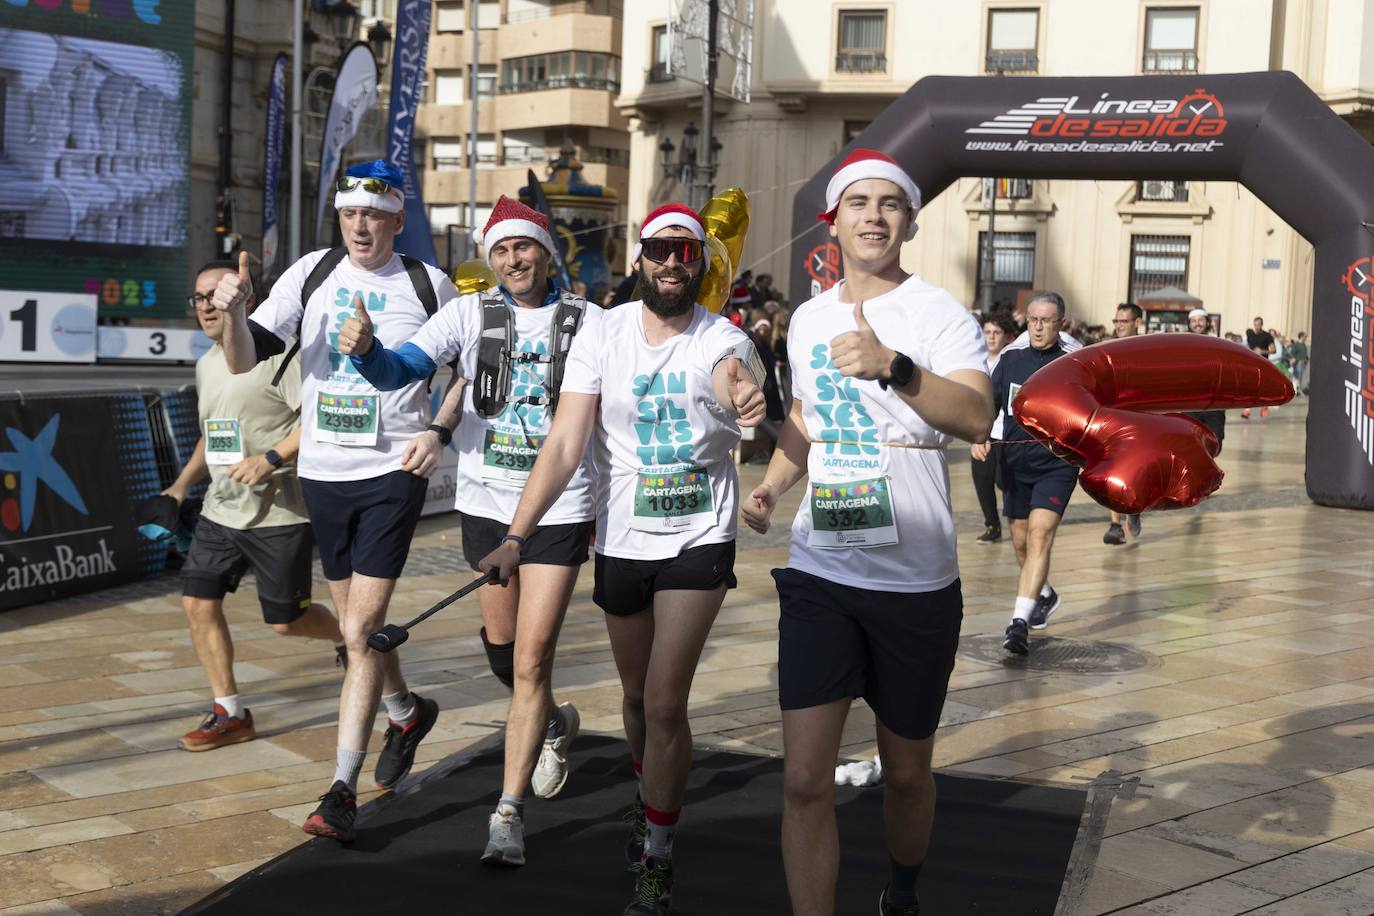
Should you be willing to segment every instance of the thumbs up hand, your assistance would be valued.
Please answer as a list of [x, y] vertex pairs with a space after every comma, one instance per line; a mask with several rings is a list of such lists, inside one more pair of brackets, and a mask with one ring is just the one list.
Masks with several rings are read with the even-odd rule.
[[882, 344], [873, 328], [868, 323], [863, 313], [863, 302], [859, 301], [854, 308], [856, 330], [843, 333], [834, 338], [830, 343], [831, 357], [836, 369], [844, 376], [870, 380], [877, 380], [887, 378], [891, 365], [897, 354]]
[[364, 357], [372, 348], [374, 336], [374, 326], [360, 294], [356, 294], [353, 301], [354, 315], [346, 320], [338, 335], [338, 351], [345, 356], [359, 355]]
[[742, 427], [755, 427], [764, 419], [766, 411], [766, 403], [764, 395], [747, 372], [743, 372], [739, 358], [731, 357], [726, 361], [727, 387], [734, 407], [737, 413], [737, 424]]
[[229, 312], [240, 310], [254, 301], [254, 293], [249, 268], [249, 254], [245, 251], [240, 251], [238, 273], [227, 272], [222, 276], [211, 299], [211, 304], [220, 311]]

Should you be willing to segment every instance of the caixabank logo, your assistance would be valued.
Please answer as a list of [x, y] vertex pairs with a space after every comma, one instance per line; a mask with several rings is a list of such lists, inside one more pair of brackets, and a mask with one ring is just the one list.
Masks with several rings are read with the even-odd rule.
[[1221, 99], [1201, 87], [1179, 98], [1138, 98], [1116, 97], [1105, 91], [1094, 100], [1080, 95], [1039, 97], [963, 131], [969, 137], [1001, 137], [994, 140], [969, 139], [965, 148], [976, 151], [1123, 153], [1142, 152], [1176, 152], [1209, 153], [1221, 149], [1228, 122]]
[[1350, 296], [1349, 309], [1349, 335], [1346, 347], [1340, 358], [1346, 365], [1343, 381], [1345, 413], [1367, 460], [1374, 467], [1374, 256], [1366, 256], [1357, 260], [1348, 267], [1342, 279]]

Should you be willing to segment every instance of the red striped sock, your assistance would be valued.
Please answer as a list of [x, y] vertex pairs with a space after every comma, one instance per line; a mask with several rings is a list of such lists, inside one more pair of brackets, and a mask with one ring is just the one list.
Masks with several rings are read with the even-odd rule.
[[647, 831], [644, 855], [662, 861], [671, 860], [673, 840], [681, 812], [681, 808], [670, 811], [663, 811], [644, 803]]

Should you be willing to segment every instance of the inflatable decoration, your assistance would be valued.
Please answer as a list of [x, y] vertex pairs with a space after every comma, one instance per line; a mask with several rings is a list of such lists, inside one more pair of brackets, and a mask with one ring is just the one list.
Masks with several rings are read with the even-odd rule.
[[745, 193], [739, 188], [730, 188], [717, 195], [702, 208], [699, 214], [707, 234], [706, 245], [711, 255], [711, 262], [697, 301], [717, 314], [728, 300], [740, 263], [742, 251], [750, 220], [749, 202]]

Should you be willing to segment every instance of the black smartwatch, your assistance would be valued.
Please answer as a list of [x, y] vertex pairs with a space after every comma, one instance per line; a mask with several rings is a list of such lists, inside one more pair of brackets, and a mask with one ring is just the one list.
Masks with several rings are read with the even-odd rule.
[[880, 386], [885, 390], [891, 387], [901, 388], [907, 385], [914, 379], [916, 372], [916, 367], [913, 361], [905, 355], [898, 352], [890, 365], [887, 379], [879, 379]]
[[275, 449], [270, 449], [263, 454], [266, 461], [275, 468], [280, 468], [284, 461], [283, 457]]
[[447, 446], [451, 443], [452, 437], [452, 431], [443, 425], [437, 424], [432, 424], [428, 426], [428, 430], [435, 432], [438, 436], [442, 446]]

